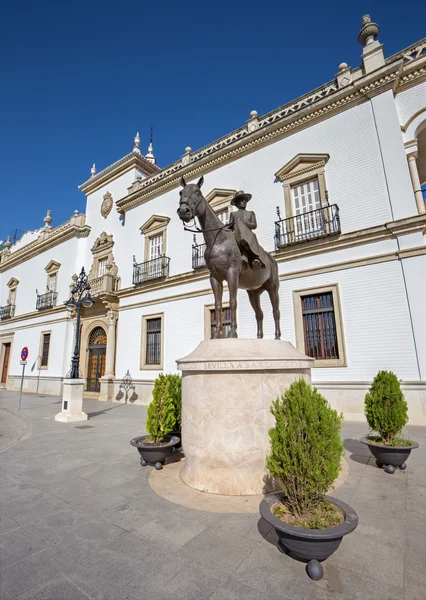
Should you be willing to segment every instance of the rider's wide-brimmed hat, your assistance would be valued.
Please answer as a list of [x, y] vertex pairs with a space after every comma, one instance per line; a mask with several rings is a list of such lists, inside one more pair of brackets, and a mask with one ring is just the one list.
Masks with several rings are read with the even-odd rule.
[[239, 191], [237, 191], [230, 204], [234, 206], [236, 205], [236, 201], [240, 199], [245, 199], [248, 203], [252, 197], [252, 195], [241, 190]]

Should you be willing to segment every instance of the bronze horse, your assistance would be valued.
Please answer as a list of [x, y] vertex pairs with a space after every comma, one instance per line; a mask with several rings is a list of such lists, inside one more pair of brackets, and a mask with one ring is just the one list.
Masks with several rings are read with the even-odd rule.
[[200, 227], [199, 231], [203, 233], [206, 244], [205, 261], [210, 273], [210, 281], [215, 300], [216, 328], [212, 336], [213, 340], [222, 337], [222, 308], [223, 282], [227, 280], [229, 291], [229, 298], [231, 313], [231, 326], [227, 337], [237, 338], [237, 294], [238, 288], [247, 290], [250, 302], [255, 312], [257, 324], [257, 338], [263, 338], [263, 313], [260, 302], [260, 295], [267, 290], [271, 301], [275, 326], [275, 339], [281, 339], [280, 324], [278, 265], [273, 257], [261, 248], [261, 260], [264, 264], [254, 262], [251, 266], [243, 257], [234, 235], [229, 226], [222, 223], [204, 197], [200, 189], [204, 180], [203, 176], [196, 184], [187, 184], [182, 176], [181, 183], [183, 188], [180, 192], [180, 202], [177, 212], [179, 217], [184, 223], [188, 223], [197, 217]]

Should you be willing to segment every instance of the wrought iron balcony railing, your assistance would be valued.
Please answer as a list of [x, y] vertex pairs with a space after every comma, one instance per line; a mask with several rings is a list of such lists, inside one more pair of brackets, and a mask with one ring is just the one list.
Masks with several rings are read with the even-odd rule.
[[37, 295], [36, 310], [41, 310], [52, 307], [56, 306], [56, 304], [58, 293], [53, 291], [48, 292], [44, 294], [38, 294], [37, 289], [36, 291]]
[[0, 308], [0, 320], [3, 320], [11, 318], [14, 316], [15, 306], [14, 304], [8, 304], [8, 305], [1, 307]]
[[140, 263], [137, 263], [135, 257], [133, 257], [133, 284], [139, 284], [154, 279], [168, 277], [169, 271], [170, 258], [163, 255], [151, 260]]
[[[341, 231], [338, 206], [335, 204], [330, 206], [326, 206], [321, 208], [285, 219], [280, 219], [275, 222], [275, 243], [276, 249], [289, 245], [342, 232]], [[279, 207], [277, 210], [278, 217], [280, 217]]]
[[194, 235], [194, 241], [192, 247], [192, 268], [195, 269], [206, 266], [206, 264], [204, 256], [206, 248], [206, 243], [198, 244], [197, 243]]

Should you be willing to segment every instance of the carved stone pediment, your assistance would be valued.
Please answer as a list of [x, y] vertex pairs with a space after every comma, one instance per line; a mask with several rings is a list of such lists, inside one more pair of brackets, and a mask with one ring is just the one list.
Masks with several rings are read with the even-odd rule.
[[145, 235], [148, 234], [152, 234], [158, 231], [164, 230], [167, 226], [170, 221], [170, 217], [159, 215], [153, 215], [140, 227], [140, 231]]
[[51, 260], [45, 268], [45, 271], [49, 274], [51, 274], [57, 272], [61, 266], [61, 263], [57, 262], [58, 261]]
[[7, 284], [7, 287], [10, 289], [16, 288], [19, 283], [19, 280], [14, 277], [12, 277]]
[[107, 234], [106, 232], [102, 232], [100, 236], [96, 239], [90, 251], [95, 255], [101, 252], [108, 250], [114, 246], [113, 234]]
[[275, 174], [276, 178], [283, 181], [308, 172], [313, 171], [325, 166], [330, 157], [329, 154], [309, 154], [299, 153], [279, 170]]
[[100, 210], [101, 214], [104, 218], [107, 218], [111, 211], [113, 206], [113, 199], [112, 195], [108, 190], [104, 195]]
[[215, 188], [206, 195], [206, 199], [212, 208], [216, 211], [227, 208], [230, 204], [230, 202], [234, 196], [237, 191], [233, 189]]

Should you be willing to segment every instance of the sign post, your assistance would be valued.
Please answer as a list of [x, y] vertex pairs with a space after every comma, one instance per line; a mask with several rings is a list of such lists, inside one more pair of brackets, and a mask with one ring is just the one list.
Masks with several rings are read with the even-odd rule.
[[29, 348], [25, 347], [21, 350], [21, 359], [20, 364], [23, 366], [21, 379], [20, 392], [18, 408], [19, 411], [21, 407], [22, 392], [24, 379], [25, 367], [27, 363], [28, 353], [29, 355], [28, 349]]

